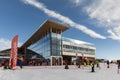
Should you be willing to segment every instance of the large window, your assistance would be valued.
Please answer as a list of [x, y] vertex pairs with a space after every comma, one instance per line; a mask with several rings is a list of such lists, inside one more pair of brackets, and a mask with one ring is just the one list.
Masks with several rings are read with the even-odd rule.
[[50, 34], [48, 34], [42, 38], [38, 41], [29, 46], [28, 49], [29, 49], [37, 53], [38, 54], [42, 55], [43, 57], [47, 59], [50, 58]]
[[61, 34], [55, 33], [50, 33], [48, 34], [42, 38], [38, 41], [29, 46], [28, 49], [29, 49], [37, 53], [38, 54], [42, 55], [44, 58], [50, 58], [50, 56], [60, 56], [61, 54]]
[[85, 48], [76, 46], [68, 45], [63, 44], [63, 48], [64, 52], [75, 53], [75, 54], [78, 53], [78, 54], [81, 53], [79, 54], [83, 53], [86, 54], [95, 55], [95, 50], [93, 49]]
[[51, 33], [51, 51], [52, 49], [51, 53], [52, 51], [51, 55], [54, 56], [60, 56], [61, 54], [61, 34], [55, 33]]

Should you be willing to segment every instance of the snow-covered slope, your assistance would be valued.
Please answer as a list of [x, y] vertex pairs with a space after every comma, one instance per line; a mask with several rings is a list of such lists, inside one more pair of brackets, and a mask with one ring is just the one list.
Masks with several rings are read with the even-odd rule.
[[91, 71], [90, 67], [80, 68], [80, 69], [75, 66], [69, 66], [70, 69], [66, 70], [65, 68], [64, 70], [64, 66], [52, 67], [44, 67], [46, 66], [40, 67], [41, 66], [35, 67], [27, 67], [29, 66], [22, 68], [24, 69], [19, 69], [12, 71], [14, 70], [4, 70], [0, 68], [0, 80], [120, 80], [120, 74], [117, 74], [117, 66], [114, 64], [111, 65], [109, 69], [105, 67], [107, 66], [105, 64], [101, 64], [101, 68], [100, 70], [97, 68], [96, 68], [94, 73], [89, 72]]

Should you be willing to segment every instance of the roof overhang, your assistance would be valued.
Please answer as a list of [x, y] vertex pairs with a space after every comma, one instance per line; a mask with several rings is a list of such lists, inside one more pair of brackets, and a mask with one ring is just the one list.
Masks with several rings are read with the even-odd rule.
[[46, 34], [50, 32], [50, 30], [51, 28], [53, 32], [55, 32], [59, 33], [63, 32], [68, 29], [68, 27], [62, 24], [57, 23], [50, 20], [48, 20], [41, 26], [40, 27], [28, 40], [23, 44], [21, 48], [23, 49], [34, 43], [40, 39], [45, 35], [43, 34]]

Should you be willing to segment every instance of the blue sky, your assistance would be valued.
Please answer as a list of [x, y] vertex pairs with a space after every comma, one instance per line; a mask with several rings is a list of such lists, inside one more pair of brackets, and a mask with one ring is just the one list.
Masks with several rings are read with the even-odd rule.
[[0, 50], [2, 50], [10, 47], [10, 44], [13, 37], [17, 34], [19, 35], [19, 45], [21, 45], [35, 32], [44, 21], [48, 19], [67, 25], [70, 29], [64, 32], [63, 35], [65, 37], [71, 38], [84, 41], [89, 42], [94, 44], [96, 48], [96, 56], [97, 58], [116, 59], [120, 59], [120, 49], [119, 51], [120, 45], [120, 14], [120, 1], [118, 0], [69, 0], [10, 0], [12, 1], [6, 0], [0, 0]]

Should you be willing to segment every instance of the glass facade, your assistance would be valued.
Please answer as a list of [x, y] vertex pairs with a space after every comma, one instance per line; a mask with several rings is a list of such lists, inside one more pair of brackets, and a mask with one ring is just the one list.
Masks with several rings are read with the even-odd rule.
[[61, 34], [53, 33], [51, 33], [51, 56], [61, 56], [61, 42], [62, 44]]
[[48, 34], [42, 38], [35, 43], [29, 46], [28, 49], [29, 49], [37, 53], [38, 54], [42, 55], [45, 59], [50, 59], [50, 51], [51, 53], [50, 48], [50, 41], [51, 37], [50, 39], [50, 34]]
[[28, 49], [29, 49], [37, 53], [38, 54], [42, 55], [45, 59], [50, 59], [51, 56], [60, 56], [61, 54], [61, 42], [62, 38], [61, 40], [61, 34], [54, 33], [50, 33], [48, 34], [39, 40], [35, 43], [29, 46]]

